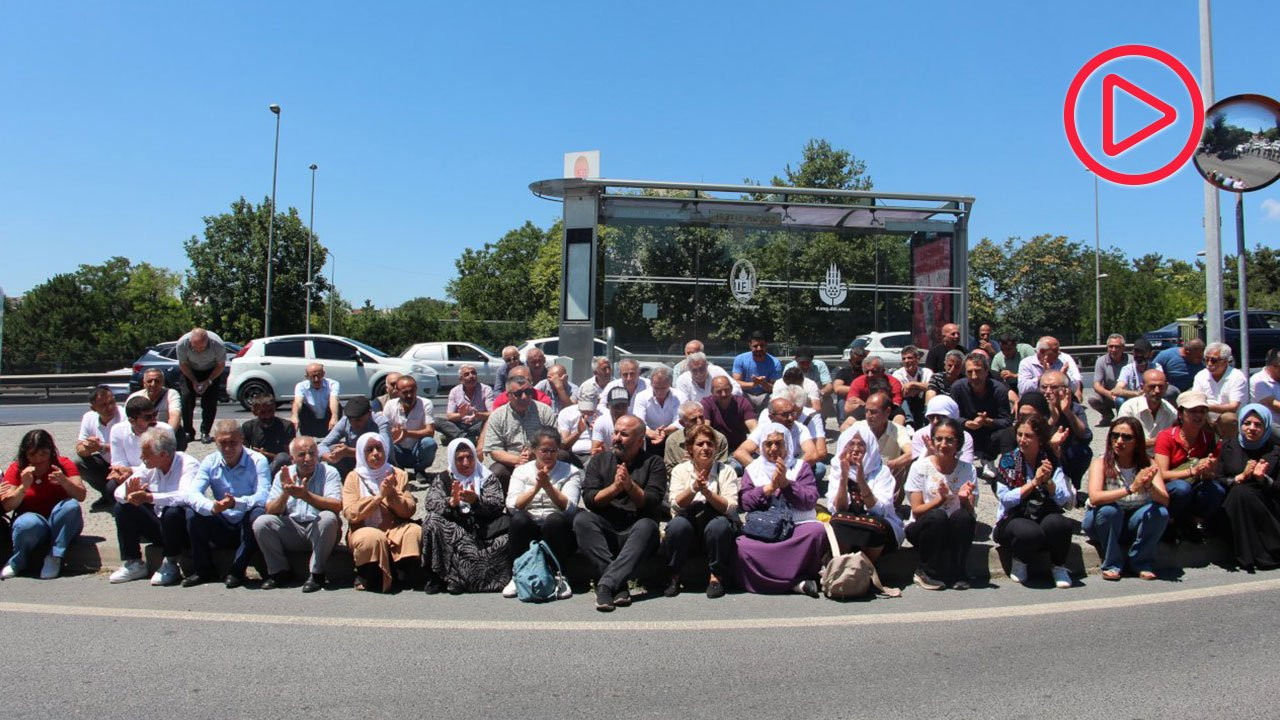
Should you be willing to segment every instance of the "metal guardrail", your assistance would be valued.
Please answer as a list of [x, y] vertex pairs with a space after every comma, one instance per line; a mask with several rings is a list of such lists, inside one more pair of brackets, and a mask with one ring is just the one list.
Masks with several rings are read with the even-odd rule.
[[55, 390], [59, 390], [61, 395], [71, 394], [75, 391], [80, 391], [86, 394], [93, 388], [101, 384], [117, 385], [122, 384], [127, 386], [131, 377], [130, 373], [117, 371], [112, 373], [87, 373], [31, 375], [0, 375], [0, 390], [7, 394], [14, 394], [18, 391], [28, 390], [35, 391], [43, 391], [45, 399], [52, 399]]

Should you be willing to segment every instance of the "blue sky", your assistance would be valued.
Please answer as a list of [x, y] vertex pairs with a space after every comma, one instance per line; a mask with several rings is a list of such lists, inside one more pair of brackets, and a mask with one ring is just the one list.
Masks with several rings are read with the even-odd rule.
[[[311, 162], [318, 163], [316, 232], [336, 256], [338, 288], [349, 300], [389, 306], [419, 295], [442, 297], [457, 255], [529, 220], [545, 226], [558, 216], [561, 206], [531, 196], [527, 183], [561, 174], [563, 152], [599, 148], [606, 177], [721, 182], [768, 178], [796, 160], [807, 138], [822, 137], [862, 158], [880, 191], [975, 195], [970, 238], [1062, 234], [1093, 243], [1093, 181], [1063, 137], [1063, 101], [1072, 76], [1093, 55], [1117, 44], [1144, 43], [1167, 50], [1199, 76], [1197, 3], [1192, 0], [1152, 2], [672, 3], [369, 4], [359, 10], [338, 3], [3, 3], [0, 10], [0, 247], [4, 247], [0, 284], [12, 295], [80, 264], [119, 255], [180, 270], [187, 266], [181, 243], [241, 194], [257, 201], [269, 194], [274, 120], [266, 105], [283, 105], [278, 203], [308, 213]], [[1201, 179], [1189, 164], [1166, 182], [1141, 188], [1101, 185], [1101, 242], [1135, 254], [1156, 251], [1190, 260], [1203, 247]], [[1216, 95], [1280, 93], [1274, 45], [1280, 2], [1214, 2]], [[1245, 197], [1250, 244], [1276, 244], [1280, 229], [1280, 183]], [[1171, 73], [1136, 59], [1107, 66], [1182, 109], [1190, 106]], [[1131, 172], [1185, 139], [1185, 116], [1174, 127], [1118, 159]], [[1084, 142], [1098, 143], [1100, 73], [1086, 84], [1081, 100]], [[1155, 119], [1155, 113], [1131, 100], [1119, 100], [1121, 136]], [[1223, 196], [1224, 246], [1234, 248], [1231, 197]]]

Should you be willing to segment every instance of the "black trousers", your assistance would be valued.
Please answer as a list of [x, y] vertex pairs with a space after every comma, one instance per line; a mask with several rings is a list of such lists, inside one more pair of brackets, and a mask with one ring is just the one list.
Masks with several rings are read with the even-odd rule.
[[976, 519], [972, 512], [961, 509], [948, 516], [942, 508], [934, 508], [906, 527], [906, 536], [920, 552], [920, 569], [933, 578], [949, 582], [967, 577], [966, 567], [968, 555], [973, 542]]
[[189, 544], [185, 507], [175, 506], [163, 508], [158, 518], [151, 504], [139, 505], [124, 503], [118, 505], [116, 512], [117, 538], [122, 560], [142, 560], [141, 542], [161, 543], [165, 557], [177, 557]]
[[115, 488], [115, 483], [108, 483], [107, 477], [111, 466], [101, 453], [94, 453], [86, 457], [75, 455], [74, 462], [83, 481], [102, 495], [104, 499], [112, 498]]
[[573, 515], [560, 511], [551, 513], [541, 520], [536, 519], [529, 513], [522, 510], [512, 510], [510, 514], [507, 548], [512, 562], [529, 549], [531, 543], [539, 540], [545, 541], [563, 567], [570, 555], [576, 551], [576, 542], [573, 529]]
[[1015, 558], [1025, 563], [1030, 562], [1038, 553], [1047, 548], [1052, 566], [1062, 566], [1066, 564], [1070, 548], [1073, 529], [1072, 522], [1063, 514], [1057, 513], [1046, 516], [1038, 521], [1023, 517], [1019, 518], [1003, 519], [996, 528], [994, 538], [999, 545], [1008, 547]]
[[[201, 434], [209, 434], [216, 418], [218, 401], [226, 376], [225, 372], [212, 382], [202, 395], [197, 395], [190, 379], [183, 374], [180, 391], [182, 406], [182, 428], [190, 438], [194, 436], [194, 411], [197, 398], [201, 407]], [[212, 374], [213, 368], [206, 370], [191, 370], [197, 381], [204, 381]]]
[[585, 510], [575, 513], [573, 524], [574, 534], [581, 552], [588, 560], [597, 579], [597, 588], [615, 591], [625, 588], [628, 580], [633, 579], [640, 564], [644, 559], [656, 553], [659, 546], [659, 527], [654, 520], [646, 518], [638, 519], [629, 529], [617, 530], [600, 515]]
[[736, 554], [736, 540], [737, 530], [733, 522], [723, 515], [703, 516], [692, 519], [680, 514], [668, 522], [661, 544], [663, 552], [668, 557], [668, 568], [673, 575], [680, 573], [692, 548], [700, 542], [705, 551], [710, 573], [726, 583], [732, 577], [732, 564]]
[[323, 416], [317, 415], [310, 405], [303, 403], [299, 410], [299, 423], [297, 429], [297, 435], [322, 439], [327, 436], [329, 429], [328, 423], [330, 415], [327, 406]]

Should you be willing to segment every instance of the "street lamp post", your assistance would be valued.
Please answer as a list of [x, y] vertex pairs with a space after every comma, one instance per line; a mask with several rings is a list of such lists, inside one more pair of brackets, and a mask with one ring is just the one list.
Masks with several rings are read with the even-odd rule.
[[313, 163], [308, 167], [312, 171], [311, 194], [311, 199], [307, 261], [306, 302], [305, 330], [308, 335], [311, 331], [310, 327], [313, 279], [312, 259], [314, 240], [314, 213], [315, 185], [317, 165]]
[[[1096, 309], [1095, 324], [1097, 328], [1101, 328], [1101, 306], [1099, 301], [1096, 305]], [[1098, 273], [1096, 276], [1096, 286], [1100, 288], [1101, 279], [1109, 277], [1109, 273]], [[1100, 338], [1095, 344], [1101, 345]], [[1100, 290], [1098, 296], [1100, 299]], [[1100, 331], [1097, 335], [1100, 337]]]
[[335, 277], [336, 271], [336, 258], [332, 250], [328, 249], [328, 257], [330, 262], [331, 274], [328, 315], [328, 333], [333, 335], [333, 315], [335, 302], [334, 295], [336, 291]]
[[1095, 345], [1100, 345], [1102, 341], [1101, 328], [1101, 278], [1105, 276], [1100, 271], [1100, 245], [1098, 187], [1098, 177], [1094, 172], [1095, 228], [1095, 316], [1096, 320], [1095, 331]]
[[271, 203], [269, 221], [269, 232], [267, 256], [266, 291], [264, 318], [264, 336], [270, 336], [272, 284], [273, 280], [274, 230], [274, 219], [276, 203], [276, 196], [281, 108], [278, 104], [270, 104], [269, 109], [276, 117], [275, 148], [273, 158], [273, 173]]

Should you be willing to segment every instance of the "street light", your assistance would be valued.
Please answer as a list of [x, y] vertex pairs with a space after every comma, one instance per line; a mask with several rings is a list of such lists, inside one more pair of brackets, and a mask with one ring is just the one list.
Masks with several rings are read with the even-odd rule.
[[267, 255], [266, 296], [264, 316], [264, 336], [270, 336], [271, 302], [273, 276], [274, 232], [274, 219], [276, 203], [276, 195], [281, 107], [277, 104], [270, 104], [269, 109], [276, 117], [275, 148], [273, 158], [273, 172], [272, 189], [269, 222], [269, 235]]
[[[1100, 337], [1101, 317], [1101, 310], [1100, 299], [1096, 307], [1095, 327], [1098, 329], [1096, 333], [1098, 337]], [[1095, 282], [1099, 290], [1098, 298], [1100, 298], [1100, 285], [1101, 279], [1109, 277], [1109, 273], [1097, 273]], [[1101, 344], [1100, 340], [1099, 342], [1095, 344]]]
[[336, 256], [330, 248], [327, 252], [330, 263], [331, 273], [331, 278], [329, 298], [329, 303], [328, 334], [333, 335], [333, 314], [335, 302], [334, 295], [336, 291], [336, 285], [334, 280], [336, 272]]
[[314, 240], [314, 213], [315, 185], [317, 165], [313, 163], [308, 167], [312, 172], [311, 195], [311, 206], [310, 211], [307, 261], [306, 308], [305, 330], [308, 335], [311, 331], [310, 327], [313, 278], [312, 261], [312, 256]]
[[1101, 316], [1101, 278], [1106, 276], [1100, 272], [1100, 245], [1098, 187], [1098, 175], [1093, 172], [1094, 186], [1095, 226], [1095, 306], [1097, 323], [1095, 327], [1095, 345], [1101, 345], [1102, 341], [1100, 320]]

